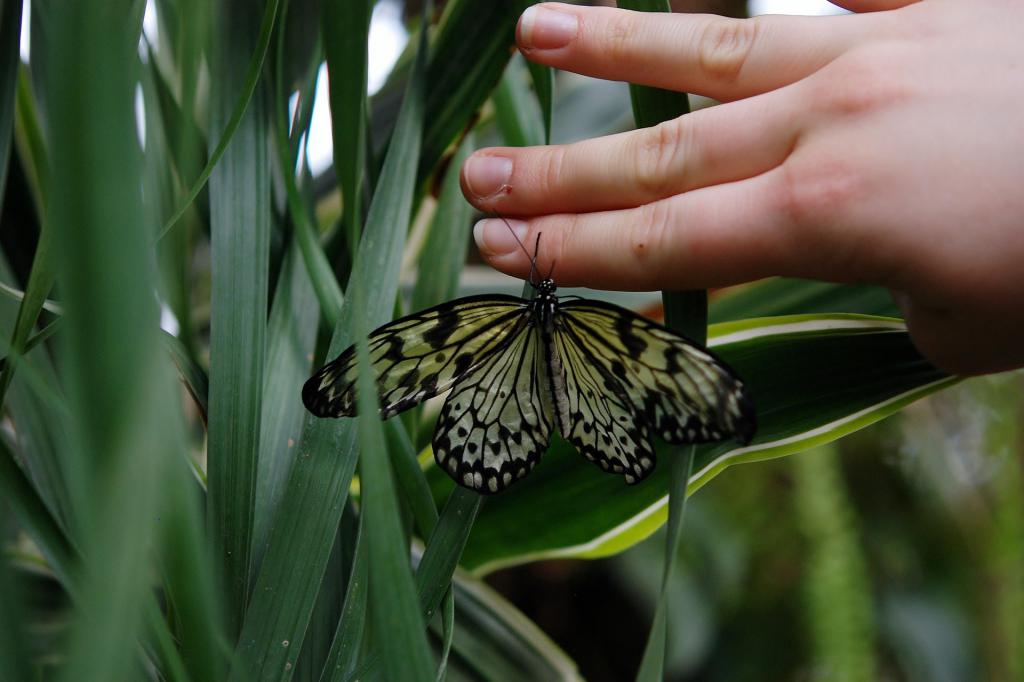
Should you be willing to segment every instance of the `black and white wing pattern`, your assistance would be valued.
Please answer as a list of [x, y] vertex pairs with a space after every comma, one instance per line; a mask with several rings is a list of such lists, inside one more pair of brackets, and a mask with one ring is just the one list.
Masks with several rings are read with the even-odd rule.
[[636, 413], [636, 421], [644, 423], [655, 434], [670, 443], [700, 443], [734, 438], [743, 443], [750, 442], [756, 427], [754, 410], [743, 383], [724, 362], [672, 330], [620, 307], [593, 300], [574, 300], [561, 305], [555, 334], [566, 338], [561, 345], [576, 344], [580, 355], [601, 368], [607, 382], [624, 392]]
[[[753, 408], [742, 381], [714, 355], [667, 328], [618, 306], [582, 299], [559, 304], [553, 280], [544, 279], [532, 301], [509, 296], [476, 296], [459, 299], [394, 321], [375, 330], [369, 337], [370, 358], [377, 378], [381, 415], [384, 419], [449, 390], [432, 438], [435, 460], [458, 484], [482, 493], [497, 493], [531, 472], [547, 448], [554, 427], [586, 457], [608, 472], [623, 475], [627, 483], [639, 482], [655, 468], [652, 435], [673, 443], [697, 443], [734, 438], [747, 444], [756, 429]], [[357, 367], [353, 346], [313, 375], [303, 387], [303, 401], [311, 413], [323, 417], [355, 416]]]
[[594, 361], [593, 354], [571, 326], [557, 323], [550, 344], [552, 349], [550, 374], [553, 378], [554, 399], [560, 434], [576, 447], [579, 452], [608, 472], [623, 475], [628, 483], [635, 483], [647, 476], [655, 467], [655, 455], [650, 443], [647, 423], [637, 412], [625, 387], [601, 364]]
[[[529, 326], [528, 300], [511, 296], [489, 295], [462, 298], [396, 320], [380, 327], [370, 334], [369, 347], [372, 366], [377, 376], [381, 418], [388, 418], [447, 390], [511, 342]], [[302, 395], [305, 407], [317, 417], [353, 417], [357, 413], [355, 386], [357, 377], [357, 363], [354, 345], [323, 367], [304, 384]]]
[[517, 333], [512, 341], [499, 352], [493, 353], [479, 366], [457, 383], [446, 400], [440, 414], [433, 438], [434, 460], [461, 485], [485, 493], [499, 492], [531, 471], [547, 448], [552, 428], [551, 393], [541, 335], [536, 325], [530, 325]]

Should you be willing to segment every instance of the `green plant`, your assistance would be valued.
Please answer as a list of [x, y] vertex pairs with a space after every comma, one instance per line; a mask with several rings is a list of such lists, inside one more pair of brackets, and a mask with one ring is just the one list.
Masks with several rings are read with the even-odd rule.
[[[622, 551], [669, 521], [667, 587], [686, 498], [731, 464], [792, 454], [845, 435], [953, 382], [921, 359], [884, 297], [873, 291], [778, 281], [753, 286], [711, 307], [709, 341], [750, 382], [761, 420], [756, 442], [743, 449], [721, 443], [663, 455], [661, 468], [644, 485], [631, 487], [582, 465], [567, 444], [557, 442], [532, 477], [489, 502], [453, 485], [422, 456], [427, 414], [382, 425], [371, 415], [343, 421], [316, 420], [302, 410], [298, 389], [315, 365], [407, 306], [399, 287], [403, 258], [428, 264], [413, 285], [412, 306], [420, 307], [456, 296], [470, 214], [456, 188], [459, 162], [487, 134], [535, 144], [552, 134], [552, 73], [508, 59], [514, 22], [526, 3], [450, 1], [435, 22], [428, 2], [409, 51], [375, 101], [367, 101], [365, 57], [371, 2], [158, 0], [160, 38], [141, 40], [144, 1], [32, 2], [32, 58], [21, 66], [17, 49], [21, 2], [4, 0], [0, 5], [0, 162], [5, 171], [2, 335], [7, 342], [1, 385], [8, 424], [0, 440], [0, 490], [14, 520], [2, 529], [6, 555], [0, 575], [0, 666], [18, 680], [34, 669], [66, 679], [434, 679], [454, 645], [459, 664], [452, 676], [559, 679], [574, 675], [572, 663], [521, 616], [456, 567], [479, 573], [544, 557], [598, 557]], [[337, 181], [344, 208], [331, 212], [301, 159], [320, 63], [329, 67]], [[706, 297], [666, 295], [666, 318], [703, 338]], [[678, 113], [686, 98], [636, 90], [632, 99], [641, 124]], [[641, 676], [660, 678], [667, 615], [659, 611]], [[44, 622], [63, 635], [29, 650], [23, 644]], [[58, 596], [49, 605], [32, 602], [28, 585]], [[144, 103], [144, 143], [137, 136], [136, 92]], [[176, 320], [175, 333], [160, 331], [160, 315]], [[423, 238], [409, 239], [412, 223], [425, 225]], [[289, 118], [287, 98], [297, 91], [298, 104]]]

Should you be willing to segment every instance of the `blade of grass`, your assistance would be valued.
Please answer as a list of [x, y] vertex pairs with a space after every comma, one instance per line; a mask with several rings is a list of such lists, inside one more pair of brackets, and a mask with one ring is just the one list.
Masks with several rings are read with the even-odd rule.
[[[200, 175], [192, 185], [181, 204], [156, 235], [154, 241], [159, 242], [178, 222], [191, 205], [205, 185], [242, 123], [255, 93], [269, 45], [278, 8], [279, 0], [267, 0], [255, 46], [251, 53], [251, 58], [244, 76], [242, 88], [235, 101], [233, 110], [222, 130], [216, 147], [209, 157], [206, 165]], [[251, 12], [242, 9], [238, 16], [251, 17]]]
[[[208, 524], [225, 594], [229, 638], [236, 636], [241, 626], [250, 589], [251, 544], [263, 390], [271, 218], [270, 195], [270, 162], [266, 143], [271, 130], [265, 97], [251, 86], [251, 55], [265, 53], [264, 36], [274, 19], [265, 15], [259, 28], [249, 0], [218, 3], [215, 21], [212, 78], [212, 129], [235, 132], [210, 178], [211, 220], [211, 286], [210, 381], [208, 443]], [[250, 101], [237, 125], [234, 120], [240, 97]], [[210, 160], [216, 162], [225, 138], [221, 138]], [[277, 6], [277, 0], [268, 0], [267, 13]], [[245, 83], [239, 95], [238, 83]]]
[[40, 107], [34, 94], [28, 70], [23, 66], [19, 66], [16, 90], [15, 142], [18, 149], [20, 161], [25, 172], [37, 213], [41, 217], [45, 215], [50, 177], [49, 164], [40, 119]]
[[[50, 409], [46, 402], [29, 389], [30, 376], [26, 377], [19, 373], [14, 379], [4, 407], [15, 425], [15, 445], [22, 465], [46, 506], [60, 525], [64, 528], [73, 517], [69, 490], [66, 477], [67, 459], [64, 453], [66, 449], [66, 415]], [[57, 374], [47, 353], [31, 353], [18, 357], [5, 357], [4, 364], [17, 363], [21, 369], [12, 369], [12, 373], [29, 371], [49, 387], [58, 385]], [[0, 305], [0, 326], [7, 329], [13, 328], [18, 308], [4, 300]], [[13, 276], [5, 261], [0, 258], [0, 278], [9, 279]], [[7, 287], [8, 293], [20, 294], [12, 288]], [[7, 345], [7, 339], [0, 337], [0, 344]]]
[[347, 532], [346, 521], [350, 521], [354, 509], [350, 506], [343, 515], [316, 601], [303, 642], [302, 649], [298, 658], [293, 679], [299, 682], [318, 682], [328, 662], [334, 638], [344, 611], [345, 593], [347, 588], [346, 573], [352, 567], [344, 565], [352, 560], [351, 556], [346, 558], [346, 554], [353, 550], [345, 546], [352, 541], [343, 534]]
[[544, 144], [551, 144], [552, 117], [554, 94], [554, 70], [550, 67], [527, 61], [537, 99], [541, 109], [544, 128]]
[[[65, 590], [74, 598], [79, 594], [75, 581], [78, 573], [77, 568], [80, 558], [28, 480], [18, 467], [6, 443], [0, 438], [0, 492], [21, 526], [39, 549], [46, 561], [49, 568]], [[143, 607], [149, 627], [147, 634], [148, 648], [163, 664], [162, 670], [168, 680], [183, 681], [190, 679], [160, 612], [151, 596], [147, 596]], [[19, 676], [10, 679], [24, 679]]]
[[333, 642], [320, 678], [321, 682], [344, 682], [356, 668], [366, 622], [365, 616], [368, 593], [367, 549], [362, 528], [366, 518], [361, 516], [359, 533], [356, 543], [352, 569], [348, 582], [342, 615], [339, 621]]
[[462, 164], [476, 146], [475, 136], [471, 131], [466, 136], [452, 159], [442, 184], [441, 192], [425, 245], [419, 259], [419, 273], [411, 299], [411, 310], [418, 311], [450, 299], [457, 295], [459, 279], [469, 244], [467, 237], [474, 208], [462, 196], [459, 180], [459, 175]]
[[[11, 335], [9, 354], [19, 356], [27, 351], [26, 343], [34, 328], [38, 317], [54, 283], [55, 271], [52, 231], [47, 224], [45, 207], [47, 179], [49, 172], [43, 140], [39, 128], [33, 99], [28, 89], [28, 78], [19, 77], [18, 98], [19, 120], [27, 143], [25, 151], [29, 159], [27, 166], [36, 174], [34, 185], [38, 188], [36, 200], [41, 220], [41, 229], [25, 294], [21, 302]], [[8, 362], [0, 376], [0, 405], [4, 401], [14, 375], [15, 364]]]
[[388, 459], [382, 456], [386, 447], [381, 423], [377, 414], [377, 391], [366, 336], [369, 330], [359, 311], [355, 309], [353, 328], [357, 340], [357, 355], [360, 369], [357, 390], [359, 398], [358, 441], [362, 455], [360, 461], [361, 503], [366, 519], [369, 579], [369, 615], [374, 632], [382, 634], [375, 639], [389, 679], [429, 682], [432, 678], [433, 660], [426, 637], [424, 620], [419, 610], [409, 562], [409, 553], [398, 511], [398, 500], [395, 494], [393, 476]]
[[65, 585], [70, 584], [74, 553], [70, 544], [64, 533], [24, 473], [17, 464], [13, 453], [4, 441], [0, 438], [0, 489], [3, 499], [23, 529], [36, 544], [55, 576]]
[[366, 159], [368, 52], [367, 40], [373, 4], [372, 0], [324, 0], [322, 33], [329, 77], [329, 94], [332, 121], [334, 164], [343, 200], [342, 229], [345, 235], [349, 253], [355, 253], [361, 231], [362, 215], [362, 182]]
[[499, 80], [511, 55], [510, 47], [514, 44], [514, 29], [520, 13], [531, 3], [527, 0], [506, 0], [502, 2], [482, 3], [471, 0], [453, 0], [447, 3], [433, 45], [427, 79], [429, 84], [426, 99], [426, 126], [420, 163], [420, 177], [425, 177], [439, 162], [448, 148], [466, 129]]
[[[351, 421], [318, 420], [307, 414], [293, 467], [271, 530], [268, 547], [239, 640], [236, 665], [231, 673], [234, 679], [277, 679], [293, 668], [323, 575], [354, 470], [358, 447]], [[391, 315], [397, 293], [401, 255], [411, 211], [423, 118], [422, 99], [422, 65], [415, 67], [369, 213], [348, 289], [361, 292], [357, 299], [369, 325], [381, 323]], [[333, 358], [353, 341], [351, 322], [355, 306], [351, 295], [346, 301], [327, 354]], [[294, 557], [303, 557], [302, 567], [296, 567]], [[421, 49], [417, 57], [417, 65], [426, 58]]]
[[[461, 487], [454, 487], [427, 542], [416, 571], [416, 584], [424, 623], [430, 622], [441, 602], [450, 591], [453, 576], [483, 500], [482, 496], [475, 492]], [[382, 662], [378, 652], [374, 652], [360, 667], [356, 674], [346, 679], [375, 679], [380, 678]]]
[[[384, 456], [386, 445], [382, 425], [377, 412], [378, 402], [367, 337], [370, 327], [362, 311], [375, 296], [370, 279], [354, 278], [365, 261], [362, 257], [356, 264], [350, 289], [352, 300], [350, 316], [360, 371], [357, 386], [359, 414], [357, 421], [362, 512], [365, 516], [370, 622], [375, 633], [374, 643], [389, 679], [427, 682], [433, 678], [434, 664], [426, 634], [425, 623], [420, 612], [410, 562], [409, 548], [403, 528], [390, 458]], [[411, 102], [420, 106], [424, 92], [421, 70], [426, 58], [428, 25], [432, 2], [424, 3], [417, 56], [402, 110]], [[377, 205], [375, 196], [363, 243], [370, 243], [374, 236], [369, 230], [373, 227], [374, 209]], [[385, 179], [392, 156], [389, 152], [381, 177]], [[392, 139], [391, 150], [400, 142]], [[382, 181], [377, 191], [385, 189]], [[414, 142], [417, 155], [420, 146]], [[424, 486], [423, 493], [429, 495]]]
[[[276, 125], [277, 154], [282, 178], [285, 186], [289, 215], [295, 230], [296, 240], [300, 248], [315, 292], [326, 319], [332, 327], [337, 324], [343, 299], [341, 289], [334, 275], [326, 256], [320, 246], [307, 210], [296, 184], [295, 175], [296, 160], [289, 137], [287, 113], [287, 93], [282, 90], [285, 24], [283, 18], [279, 28], [275, 65], [277, 89], [276, 100], [277, 104], [275, 113]], [[288, 0], [283, 0], [282, 12], [287, 13]]]
[[61, 290], [66, 296], [66, 330], [59, 351], [71, 411], [73, 496], [80, 546], [87, 547], [62, 679], [123, 679], [138, 672], [137, 648], [124, 645], [136, 639], [150, 595], [147, 563], [162, 498], [162, 464], [181, 455], [167, 416], [176, 410], [171, 373], [158, 341], [158, 311], [152, 293], [158, 280], [146, 241], [147, 225], [139, 186], [141, 154], [136, 142], [133, 100], [141, 19], [138, 3], [79, 2], [49, 16], [46, 90], [54, 185], [62, 188], [52, 199], [49, 213], [59, 257]]
[[290, 473], [302, 425], [304, 411], [300, 401], [294, 399], [310, 372], [310, 357], [314, 350], [318, 317], [320, 311], [297, 245], [293, 242], [288, 248], [280, 275], [268, 326], [267, 370], [262, 410], [259, 463], [253, 536], [254, 568], [257, 572], [265, 549], [274, 515]]
[[546, 134], [544, 115], [538, 104], [536, 97], [530, 90], [526, 81], [526, 69], [523, 64], [523, 58], [517, 55], [509, 61], [504, 74], [494, 91], [492, 97], [495, 107], [497, 122], [507, 145], [513, 146], [543, 145]]
[[454, 640], [455, 618], [455, 606], [454, 591], [450, 588], [448, 592], [443, 606], [442, 621], [443, 635], [441, 649], [441, 657], [436, 677], [437, 682], [442, 682], [446, 677], [449, 657]]
[[427, 537], [434, 530], [438, 517], [438, 512], [429, 486], [418, 461], [414, 447], [400, 420], [391, 420], [384, 426], [387, 447], [398, 486], [402, 493], [402, 500], [408, 505], [417, 528], [423, 537]]

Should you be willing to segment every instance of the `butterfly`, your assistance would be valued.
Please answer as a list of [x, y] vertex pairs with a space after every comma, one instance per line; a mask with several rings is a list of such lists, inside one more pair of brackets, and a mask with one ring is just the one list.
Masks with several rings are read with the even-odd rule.
[[[655, 468], [653, 434], [670, 443], [700, 443], [733, 438], [746, 445], [756, 430], [753, 404], [742, 380], [718, 357], [677, 332], [614, 304], [572, 296], [560, 300], [551, 274], [535, 284], [532, 299], [503, 295], [476, 295], [457, 299], [395, 320], [374, 330], [369, 337], [369, 353], [377, 381], [381, 417], [386, 419], [449, 390], [433, 434], [434, 461], [460, 485], [482, 493], [497, 493], [527, 475], [538, 463], [555, 429], [588, 459], [631, 484], [643, 479]], [[317, 371], [303, 386], [302, 397], [307, 410], [319, 417], [351, 417], [356, 415], [357, 358], [354, 345]]]

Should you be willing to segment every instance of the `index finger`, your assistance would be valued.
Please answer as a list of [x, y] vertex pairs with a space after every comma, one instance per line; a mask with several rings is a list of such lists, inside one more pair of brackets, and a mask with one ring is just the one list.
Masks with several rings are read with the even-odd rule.
[[521, 16], [517, 29], [517, 42], [524, 55], [532, 61], [596, 77], [702, 94], [721, 100], [733, 100], [773, 90], [808, 76], [855, 46], [892, 37], [896, 31], [891, 11], [860, 15], [806, 17], [792, 16], [764, 16], [747, 19], [734, 19], [710, 15], [649, 13], [601, 7], [586, 7], [555, 3], [545, 3], [529, 7]]

